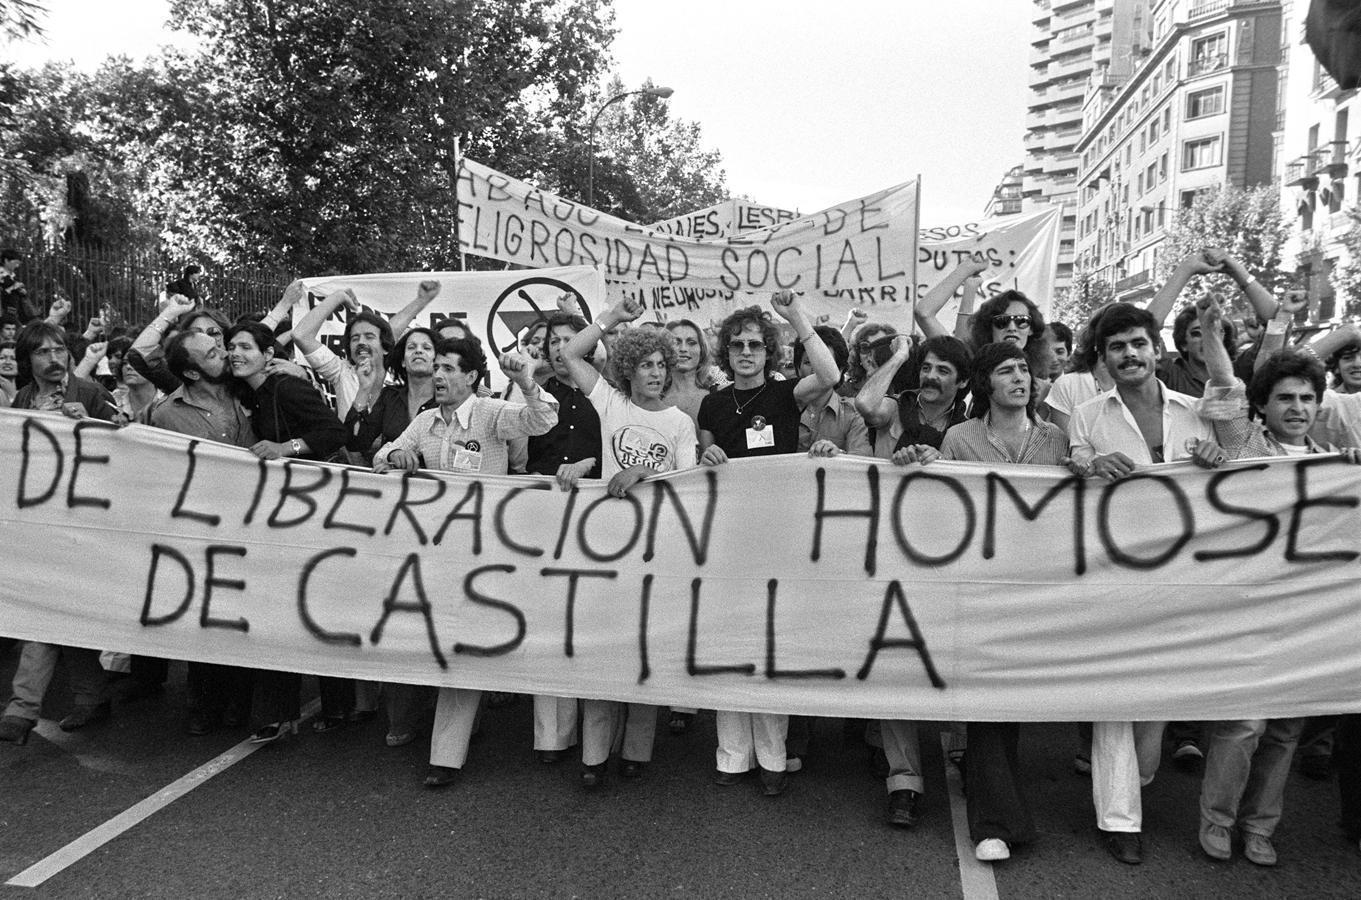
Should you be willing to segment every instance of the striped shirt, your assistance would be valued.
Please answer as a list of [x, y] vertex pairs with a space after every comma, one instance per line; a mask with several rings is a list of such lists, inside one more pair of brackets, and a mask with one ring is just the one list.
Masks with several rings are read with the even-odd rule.
[[1014, 458], [1004, 443], [993, 433], [985, 419], [973, 418], [949, 428], [940, 448], [942, 459], [953, 460], [1040, 465], [1062, 465], [1061, 461], [1068, 456], [1069, 442], [1064, 432], [1054, 424], [1040, 420], [1032, 422], [1032, 426], [1026, 433], [1024, 443], [1018, 456]]

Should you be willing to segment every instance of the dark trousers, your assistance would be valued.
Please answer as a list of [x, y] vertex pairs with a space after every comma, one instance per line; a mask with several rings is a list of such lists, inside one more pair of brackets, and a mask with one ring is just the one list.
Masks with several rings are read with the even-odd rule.
[[[274, 723], [296, 720], [301, 716], [300, 692], [302, 675], [298, 673], [261, 670], [256, 672], [254, 693], [252, 699], [252, 721], [255, 728]], [[352, 679], [320, 676], [318, 679], [322, 718], [344, 718], [354, 707], [354, 683]]]
[[1341, 824], [1349, 839], [1353, 841], [1361, 839], [1361, 714], [1354, 714], [1339, 717], [1335, 735], [1333, 758], [1338, 777], [1341, 806]]
[[187, 706], [189, 710], [212, 716], [217, 716], [229, 711], [235, 714], [237, 719], [243, 719], [245, 710], [249, 708], [252, 693], [251, 670], [237, 667], [191, 661], [187, 665]]
[[1036, 831], [1030, 809], [1021, 791], [1018, 755], [1019, 723], [990, 723], [968, 723], [965, 762], [966, 805], [971, 840], [975, 843], [992, 838], [1001, 839], [1010, 845], [1027, 844], [1035, 839]]

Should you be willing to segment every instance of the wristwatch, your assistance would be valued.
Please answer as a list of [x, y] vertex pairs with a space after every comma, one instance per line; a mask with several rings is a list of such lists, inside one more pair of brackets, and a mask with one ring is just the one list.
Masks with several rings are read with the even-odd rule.
[[300, 455], [302, 451], [302, 444], [300, 440], [296, 439], [292, 439], [290, 442], [291, 449], [294, 456]]

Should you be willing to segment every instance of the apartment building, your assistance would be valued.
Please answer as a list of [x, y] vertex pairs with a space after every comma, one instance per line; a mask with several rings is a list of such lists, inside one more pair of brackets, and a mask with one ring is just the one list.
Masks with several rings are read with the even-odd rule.
[[1023, 202], [1024, 166], [1018, 165], [1008, 170], [995, 188], [991, 197], [985, 206], [983, 214], [985, 218], [992, 218], [1018, 214], [1022, 211]]
[[1022, 176], [1022, 208], [1027, 211], [1039, 205], [1057, 204], [1064, 206], [1056, 289], [1066, 287], [1072, 272], [1077, 209], [1078, 141], [1082, 131], [1084, 100], [1091, 75], [1097, 71], [1125, 76], [1132, 72], [1141, 49], [1147, 44], [1147, 0], [1033, 0], [1029, 86], [1030, 92], [1024, 141], [1025, 157]]
[[1350, 258], [1341, 238], [1352, 228], [1361, 190], [1361, 101], [1356, 90], [1343, 91], [1320, 65], [1304, 39], [1304, 19], [1309, 5], [1305, 0], [1284, 3], [1285, 55], [1280, 69], [1283, 118], [1277, 154], [1283, 216], [1295, 226], [1282, 256], [1286, 268], [1297, 266], [1311, 295], [1311, 315], [1321, 322], [1333, 319], [1345, 311], [1335, 294], [1334, 276], [1340, 266], [1361, 263]]
[[1146, 13], [1151, 41], [1138, 51], [1134, 67], [1127, 75], [1113, 69], [1093, 71], [1083, 103], [1081, 132], [1075, 147], [1077, 159], [1076, 265], [1111, 283], [1120, 299], [1140, 300], [1153, 291], [1152, 275], [1158, 248], [1179, 209], [1190, 206], [1197, 192], [1220, 183], [1248, 187], [1275, 179], [1275, 148], [1282, 123], [1278, 115], [1278, 67], [1282, 54], [1282, 17], [1280, 0], [1153, 0]]

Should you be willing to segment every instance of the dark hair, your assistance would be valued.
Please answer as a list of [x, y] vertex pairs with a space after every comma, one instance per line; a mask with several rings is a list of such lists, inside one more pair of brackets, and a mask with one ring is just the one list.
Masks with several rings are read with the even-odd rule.
[[1020, 291], [1006, 290], [992, 297], [981, 305], [970, 321], [969, 328], [971, 350], [976, 351], [993, 342], [993, 330], [992, 319], [1005, 313], [1008, 306], [1015, 301], [1025, 304], [1030, 322], [1030, 326], [1024, 350], [1031, 372], [1047, 372], [1048, 340], [1044, 318], [1036, 304]]
[[[1188, 336], [1191, 327], [1198, 319], [1198, 311], [1195, 304], [1188, 304], [1174, 317], [1173, 330], [1173, 340], [1175, 348], [1180, 355], [1185, 356]], [[1236, 329], [1232, 322], [1226, 318], [1223, 321], [1222, 341], [1231, 360], [1235, 358], [1237, 354]]]
[[44, 320], [39, 320], [28, 323], [20, 330], [15, 340], [16, 361], [18, 365], [18, 376], [16, 380], [21, 387], [33, 379], [31, 356], [48, 339], [54, 340], [69, 350], [67, 335], [63, 329]]
[[240, 322], [230, 327], [224, 335], [224, 345], [230, 343], [236, 335], [243, 333], [249, 334], [259, 350], [263, 352], [270, 350], [277, 355], [282, 355], [275, 341], [272, 329], [260, 322]]
[[1107, 307], [1102, 313], [1094, 331], [1094, 348], [1098, 357], [1104, 355], [1107, 341], [1113, 336], [1132, 329], [1143, 329], [1155, 345], [1160, 345], [1160, 337], [1157, 323], [1152, 314], [1146, 310], [1126, 302], [1117, 302]]
[[16, 249], [11, 247], [7, 247], [0, 251], [0, 265], [2, 265], [10, 260], [17, 259], [22, 261], [23, 257], [22, 253]]
[[908, 362], [895, 375], [890, 386], [890, 393], [897, 394], [905, 390], [917, 390], [920, 386], [920, 372], [928, 353], [935, 354], [937, 358], [953, 367], [960, 386], [958, 398], [964, 397], [972, 369], [972, 354], [968, 345], [951, 335], [937, 335], [923, 340], [915, 346]]
[[22, 324], [17, 316], [11, 313], [0, 314], [0, 326], [9, 325], [13, 325], [18, 326]]
[[111, 374], [116, 380], [122, 381], [122, 369], [125, 364], [123, 358], [131, 347], [132, 340], [124, 336], [109, 339], [104, 357], [108, 362]]
[[480, 344], [480, 340], [473, 332], [472, 328], [465, 319], [452, 316], [442, 316], [431, 325], [432, 329], [436, 334], [437, 338], [446, 339], [439, 335], [440, 331], [447, 327], [456, 327], [460, 329], [468, 339], [474, 340]]
[[455, 354], [459, 357], [459, 369], [465, 373], [476, 372], [478, 377], [471, 386], [475, 392], [484, 381], [489, 379], [487, 361], [479, 341], [459, 338], [459, 339], [442, 339], [435, 345], [435, 356]]
[[1343, 357], [1354, 353], [1361, 352], [1361, 341], [1352, 340], [1335, 350], [1326, 360], [1326, 371], [1336, 379], [1336, 384], [1340, 384], [1342, 380], [1340, 369]]
[[[845, 340], [838, 330], [830, 326], [824, 325], [818, 325], [813, 329], [831, 352], [838, 372], [844, 373], [847, 367], [849, 356], [849, 349]], [[796, 372], [802, 363], [806, 353], [803, 341], [797, 341], [794, 346], [793, 353], [793, 364]]]
[[1072, 329], [1064, 323], [1055, 321], [1050, 323], [1046, 326], [1049, 330], [1065, 348], [1070, 357], [1073, 351], [1074, 335]]
[[589, 326], [584, 317], [559, 311], [548, 316], [546, 320], [549, 337], [555, 327], [569, 327], [577, 334]]
[[365, 323], [373, 325], [377, 328], [379, 335], [381, 354], [385, 356], [392, 351], [395, 342], [391, 328], [387, 320], [376, 314], [365, 310], [352, 315], [346, 323], [343, 335], [343, 344], [346, 357], [350, 362], [354, 362], [350, 352], [350, 343], [353, 330], [360, 324]]
[[192, 275], [196, 274], [200, 274], [204, 271], [198, 264], [191, 264], [184, 267], [182, 278], [187, 279]]
[[[1026, 363], [1029, 371], [1029, 359], [1023, 349], [1012, 343], [1003, 341], [990, 343], [986, 345], [974, 356], [970, 381], [971, 408], [970, 415], [975, 418], [983, 418], [990, 410], [991, 378], [994, 370], [1008, 360], [1018, 359]], [[1036, 404], [1035, 376], [1032, 370], [1031, 375], [1031, 387], [1026, 410], [1027, 416], [1034, 420]]]
[[1272, 354], [1254, 373], [1247, 389], [1249, 402], [1258, 415], [1268, 402], [1275, 387], [1281, 380], [1294, 377], [1309, 381], [1314, 390], [1318, 402], [1322, 401], [1326, 380], [1324, 366], [1314, 357], [1301, 351], [1286, 349]]
[[182, 382], [187, 380], [185, 376], [188, 371], [200, 371], [186, 345], [189, 339], [196, 335], [187, 331], [180, 331], [170, 339], [165, 349], [165, 362], [169, 372]]
[[[545, 316], [540, 316], [527, 326], [517, 342], [523, 346], [527, 346], [530, 339], [537, 330], [541, 329], [546, 329], [548, 325], [548, 318]], [[547, 339], [545, 334], [545, 340]]]
[[616, 339], [610, 351], [609, 366], [613, 382], [621, 393], [631, 397], [633, 375], [638, 365], [647, 357], [656, 352], [661, 352], [666, 370], [664, 391], [671, 388], [673, 375], [677, 360], [676, 344], [674, 336], [665, 327], [655, 329], [633, 328], [627, 329]]
[[442, 340], [432, 329], [424, 327], [414, 327], [407, 330], [387, 353], [385, 363], [387, 371], [393, 374], [398, 381], [405, 382], [407, 377], [404, 359], [405, 351], [408, 340], [415, 334], [422, 334], [429, 338], [432, 348], [438, 346]]
[[764, 370], [767, 376], [778, 368], [780, 359], [779, 346], [780, 338], [778, 328], [772, 320], [769, 313], [754, 305], [734, 311], [721, 323], [718, 334], [718, 357], [720, 368], [730, 377], [734, 376], [728, 349], [729, 342], [749, 324], [753, 324], [760, 328], [766, 352], [766, 357]]

